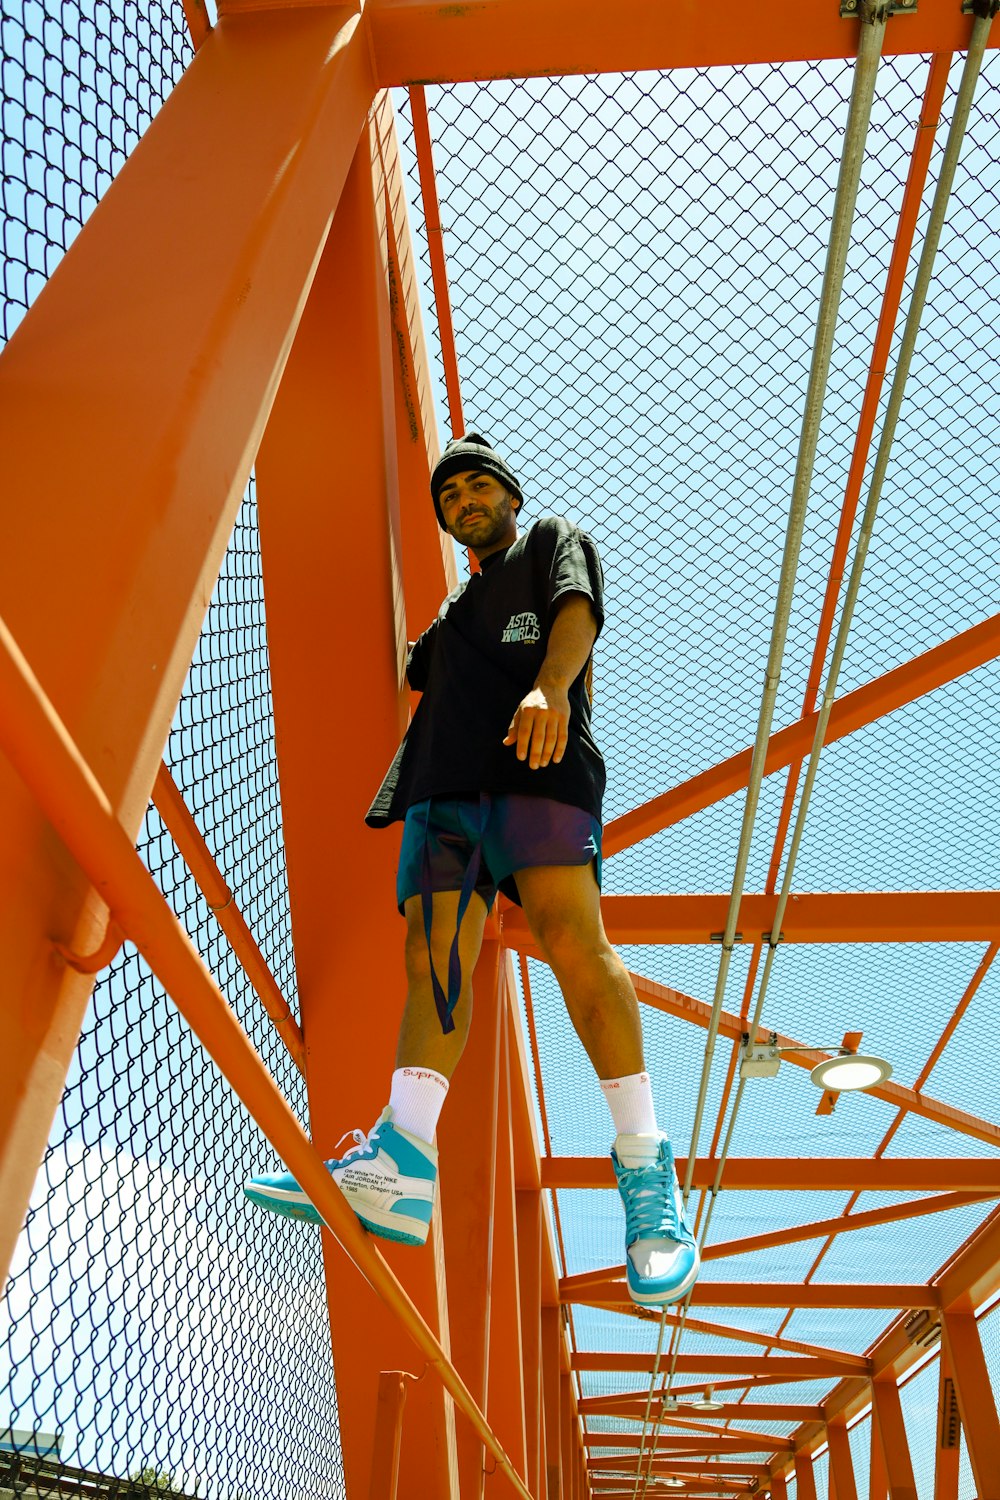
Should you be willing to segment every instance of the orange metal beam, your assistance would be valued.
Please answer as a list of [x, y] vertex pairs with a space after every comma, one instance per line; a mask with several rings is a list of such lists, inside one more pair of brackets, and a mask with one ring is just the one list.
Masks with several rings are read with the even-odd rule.
[[544, 1493], [547, 1500], [563, 1500], [563, 1491], [560, 1459], [561, 1455], [560, 1381], [561, 1375], [561, 1352], [563, 1340], [562, 1317], [559, 1308], [545, 1305], [542, 1309], [542, 1353], [544, 1400], [544, 1424], [546, 1468]]
[[399, 1476], [403, 1418], [406, 1395], [407, 1374], [399, 1371], [382, 1371], [379, 1380], [370, 1487], [369, 1492], [370, 1500], [396, 1500]]
[[[446, 1228], [445, 1255], [449, 1292], [449, 1320], [452, 1356], [456, 1366], [481, 1408], [487, 1410], [490, 1337], [494, 1202], [495, 1198], [502, 972], [500, 951], [495, 941], [485, 941], [473, 978], [474, 1018], [461, 1068], [455, 1074], [438, 1127], [438, 1150], [448, 1169], [441, 1174], [442, 1216]], [[466, 1423], [456, 1430], [462, 1500], [481, 1500], [484, 1481], [483, 1442]], [[478, 1297], [468, 1297], [469, 1285], [483, 1289]]]
[[836, 1500], [858, 1500], [853, 1464], [846, 1423], [843, 1419], [831, 1421], [828, 1425], [827, 1432], [829, 1448], [831, 1492], [835, 1489]]
[[[1000, 615], [996, 615], [835, 701], [831, 714], [825, 742], [827, 746], [1000, 655]], [[748, 748], [609, 823], [604, 831], [603, 847], [606, 858], [747, 787], [752, 752]], [[817, 716], [815, 712], [778, 731], [770, 739], [765, 763], [767, 775], [804, 759], [811, 749]]]
[[[215, 27], [0, 356], [0, 457], [3, 528], [0, 589], [6, 621], [131, 838], [139, 829], [191, 656], [314, 266], [374, 91], [369, 53], [350, 7], [242, 17]], [[0, 943], [4, 956], [5, 1087], [0, 1092], [0, 1275], [5, 1273], [42, 1157], [92, 983], [54, 958], [53, 942], [84, 955], [101, 948], [108, 914], [78, 870], [52, 844], [51, 831], [9, 767], [0, 764]]]
[[[684, 1409], [685, 1419], [727, 1421], [733, 1419], [751, 1421], [788, 1421], [792, 1422], [821, 1421], [823, 1417], [822, 1407], [815, 1405], [776, 1403], [733, 1403], [724, 1405], [720, 1411], [709, 1414], [701, 1414], [688, 1405]], [[585, 1416], [611, 1416], [642, 1419], [646, 1408], [646, 1395], [642, 1392], [629, 1391], [614, 1395], [587, 1397], [580, 1401], [580, 1413]], [[673, 1414], [664, 1415], [664, 1421], [673, 1421]], [[716, 1391], [722, 1387], [715, 1385]]]
[[300, 1072], [305, 1073], [305, 1054], [302, 1033], [250, 930], [212, 856], [208, 846], [165, 764], [161, 764], [153, 786], [152, 799], [162, 819], [243, 968]]
[[796, 1500], [817, 1500], [815, 1474], [811, 1454], [796, 1452], [794, 1467], [794, 1475], [796, 1483]]
[[[655, 1450], [657, 1456], [669, 1450], [680, 1452], [721, 1452], [754, 1451], [765, 1449], [790, 1450], [791, 1446], [787, 1439], [768, 1434], [744, 1431], [718, 1429], [696, 1436], [670, 1434], [661, 1430], [657, 1435]], [[650, 1433], [589, 1433], [584, 1440], [586, 1448], [621, 1447], [625, 1448], [642, 1447], [648, 1451], [650, 1444]]]
[[[782, 939], [784, 944], [919, 942], [995, 942], [1000, 936], [1000, 891], [793, 893], [783, 920]], [[729, 897], [720, 893], [695, 895], [612, 895], [602, 897], [602, 914], [607, 935], [614, 944], [683, 946], [717, 941], [724, 927]], [[779, 896], [749, 893], [742, 898], [737, 931], [745, 943], [771, 932]], [[510, 904], [503, 910], [502, 927], [504, 942], [510, 947], [537, 958], [542, 956], [521, 909]]]
[[[728, 1355], [712, 1353], [685, 1354], [681, 1352], [671, 1362], [679, 1373], [715, 1373], [745, 1376], [751, 1381], [755, 1375], [782, 1375], [790, 1381], [842, 1376], [844, 1364], [838, 1359], [814, 1357]], [[653, 1353], [630, 1353], [579, 1351], [572, 1356], [572, 1368], [581, 1372], [610, 1371], [614, 1372], [649, 1373], [653, 1371], [655, 1362]]]
[[831, 1348], [739, 1328], [674, 1313], [665, 1313], [640, 1307], [633, 1303], [618, 1301], [610, 1304], [577, 1296], [576, 1304], [600, 1307], [644, 1320], [662, 1321], [667, 1329], [680, 1329], [771, 1349], [810, 1356], [838, 1359], [841, 1363], [861, 1371], [867, 1370], [867, 1361], [861, 1356]]
[[942, 1314], [942, 1336], [951, 1367], [965, 1441], [977, 1488], [977, 1500], [1000, 1500], [1000, 1418], [974, 1312], [950, 1310]]
[[372, 115], [377, 146], [376, 197], [385, 219], [386, 276], [388, 281], [395, 376], [396, 452], [401, 504], [402, 569], [408, 639], [413, 639], [434, 620], [442, 600], [459, 582], [452, 539], [438, 527], [429, 500], [429, 476], [440, 450], [433, 402], [432, 379], [421, 312], [418, 265], [411, 238], [400, 157], [391, 99], [384, 92], [377, 101]]
[[783, 1476], [775, 1476], [771, 1481], [769, 1487], [772, 1500], [788, 1500], [786, 1481]]
[[490, 1286], [491, 1299], [487, 1414], [522, 1478], [527, 1477], [523, 1346], [521, 1319], [520, 1271], [516, 1227], [516, 1191], [512, 1129], [510, 1055], [507, 1014], [501, 998], [499, 1087], [496, 1144], [496, 1182], [493, 1217]]
[[[977, 1197], [1000, 1193], [1000, 1160], [988, 1158], [867, 1158], [837, 1157], [787, 1158], [732, 1158], [727, 1161], [726, 1186], [743, 1191], [850, 1191], [858, 1188], [875, 1191], [916, 1191], [948, 1188]], [[609, 1156], [542, 1158], [542, 1186], [554, 1189], [610, 1189], [616, 1185]], [[693, 1181], [695, 1188], [711, 1188], [719, 1164], [712, 1157], [697, 1160]], [[675, 1158], [680, 1175], [686, 1170], [686, 1159]]]
[[958, 1500], [961, 1444], [961, 1424], [950, 1358], [946, 1348], [942, 1348], [939, 1361], [939, 1373], [934, 1482], [934, 1500]]
[[[881, 1308], [936, 1309], [939, 1305], [938, 1293], [934, 1288], [921, 1284], [877, 1285], [740, 1282], [715, 1282], [702, 1278], [696, 1284], [691, 1305], [722, 1307]], [[628, 1293], [621, 1268], [613, 1267], [606, 1270], [585, 1273], [563, 1278], [560, 1282], [561, 1301], [570, 1303], [578, 1301], [626, 1305]]]
[[[720, 1471], [720, 1479], [724, 1484], [726, 1476], [735, 1475], [765, 1478], [770, 1474], [765, 1464], [733, 1459], [728, 1457], [718, 1463], [677, 1458], [654, 1459], [649, 1469], [653, 1475], [674, 1474], [701, 1476], [714, 1473], [717, 1467]], [[611, 1469], [636, 1470], [641, 1463], [645, 1471], [647, 1461], [638, 1456], [625, 1455], [618, 1457], [591, 1458], [587, 1460], [587, 1470], [592, 1473]]]
[[826, 1234], [839, 1234], [913, 1218], [966, 1206], [971, 1203], [988, 1201], [994, 1194], [947, 1193], [935, 1197], [845, 1216], [840, 1216], [765, 1234], [709, 1245], [702, 1250], [702, 1261], [737, 1255], [813, 1239]]
[[348, 1258], [397, 1317], [464, 1415], [477, 1427], [504, 1476], [524, 1500], [530, 1496], [441, 1345], [333, 1183], [319, 1153], [285, 1102], [200, 958], [143, 865], [112, 806], [4, 625], [0, 620], [0, 747], [85, 875], [102, 894], [121, 927], [140, 952], [271, 1143], [313, 1201]]
[[517, 1191], [515, 1199], [517, 1251], [518, 1256], [526, 1450], [526, 1481], [533, 1494], [541, 1496], [543, 1483], [541, 1430], [543, 1419], [541, 1367], [541, 1303], [542, 1213], [540, 1193], [537, 1189]]
[[[858, 22], [839, 18], [838, 6], [805, 5], [788, 14], [760, 9], [749, 0], [730, 0], [723, 25], [708, 25], [701, 7], [693, 3], [651, 6], [644, 0], [620, 0], [611, 19], [601, 0], [477, 0], [476, 5], [443, 5], [437, 0], [370, 0], [366, 8], [380, 80], [386, 86], [406, 83], [721, 66], [855, 56], [858, 45]], [[947, 0], [922, 0], [918, 10], [889, 20], [883, 48], [885, 54], [955, 51], [968, 45], [969, 19]], [[223, 13], [233, 0], [223, 0]]]
[[[865, 1090], [868, 1094], [961, 1133], [970, 1135], [1000, 1148], [1000, 1126], [910, 1088], [905, 1088], [890, 1081]], [[639, 999], [652, 1007], [707, 1028], [711, 1017], [711, 1007], [686, 995], [633, 974], [632, 979]], [[778, 1032], [777, 1046], [791, 1049], [786, 1060], [792, 1065], [809, 1070], [830, 1054], [817, 1050], [806, 1050], [799, 1041]], [[719, 1023], [719, 1035], [738, 1042], [742, 1037], [744, 1025], [740, 1018], [723, 1011]]]
[[869, 1452], [869, 1500], [888, 1500], [888, 1482], [883, 1454], [874, 1417], [869, 1422], [870, 1433]]
[[422, 84], [417, 83], [408, 88], [415, 148], [424, 214], [441, 353], [444, 370], [451, 434], [456, 437], [464, 432], [464, 418], [455, 344], [439, 205], [425, 92]]
[[903, 1416], [898, 1387], [894, 1378], [882, 1378], [872, 1382], [873, 1411], [872, 1420], [883, 1460], [890, 1500], [918, 1500], [913, 1468]]
[[[393, 902], [395, 839], [373, 835], [362, 822], [371, 794], [372, 765], [389, 764], [406, 723], [408, 700], [400, 675], [405, 636], [399, 581], [398, 510], [391, 326], [373, 169], [377, 152], [369, 127], [358, 146], [258, 453], [257, 492], [286, 865], [307, 1067], [311, 1136], [324, 1157], [333, 1156], [345, 1129], [374, 1122], [387, 1096], [405, 990], [404, 927]], [[346, 1484], [363, 1496], [369, 1485], [379, 1370], [405, 1367], [412, 1354], [398, 1324], [327, 1243], [324, 1250]], [[418, 1500], [418, 1468], [443, 1498], [457, 1491], [454, 1416], [439, 1384], [424, 1381], [409, 1393], [400, 1478], [401, 1500]], [[440, 1222], [432, 1226], [429, 1253], [409, 1256], [397, 1246], [387, 1253], [428, 1324], [448, 1350]], [[365, 654], [347, 653], [338, 670], [339, 694], [315, 692], [315, 643], [337, 641], [345, 617], [365, 640]], [[343, 474], [336, 455], [350, 451], [350, 486], [367, 499], [352, 523], [352, 541], [368, 566], [339, 569], [337, 589], [331, 588], [331, 561], [343, 547]], [[364, 720], [364, 735], [345, 733], [341, 692]], [[335, 845], [344, 881], [330, 868], [330, 851]], [[365, 1006], [343, 1003], [343, 996], [368, 995]], [[344, 1066], [348, 1057], [364, 1058], [364, 1066]]]

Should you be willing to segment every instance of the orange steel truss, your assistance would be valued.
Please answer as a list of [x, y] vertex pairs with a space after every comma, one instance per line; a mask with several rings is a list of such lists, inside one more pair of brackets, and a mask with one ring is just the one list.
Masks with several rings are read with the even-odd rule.
[[[508, 906], [491, 922], [474, 980], [476, 1024], [441, 1123], [442, 1196], [425, 1254], [376, 1244], [363, 1233], [322, 1167], [347, 1119], [375, 1117], [402, 1006], [402, 924], [371, 891], [391, 889], [395, 844], [362, 828], [374, 775], [389, 761], [407, 721], [405, 642], [426, 626], [458, 575], [424, 496], [439, 442], [389, 87], [409, 85], [452, 428], [462, 429], [462, 407], [424, 83], [855, 56], [858, 26], [831, 3], [782, 8], [735, 0], [718, 15], [693, 4], [582, 0], [369, 0], [364, 7], [223, 0], [215, 27], [194, 0], [185, 7], [197, 55], [0, 358], [0, 443], [5, 543], [0, 555], [0, 919], [4, 957], [5, 1088], [0, 1093], [0, 1268], [8, 1268], [83, 1021], [94, 974], [126, 938], [138, 948], [226, 1079], [325, 1216], [324, 1259], [347, 1493], [351, 1500], [474, 1500], [500, 1492], [557, 1500], [612, 1493], [750, 1493], [815, 1500], [814, 1455], [825, 1448], [836, 1500], [857, 1500], [848, 1426], [871, 1408], [872, 1494], [914, 1500], [917, 1492], [899, 1387], [928, 1354], [906, 1321], [917, 1312], [942, 1336], [935, 1500], [956, 1500], [959, 1457], [946, 1423], [960, 1423], [981, 1500], [1000, 1500], [1000, 1429], [976, 1315], [1000, 1290], [1000, 1216], [996, 1211], [927, 1282], [878, 1284], [706, 1279], [662, 1323], [747, 1347], [671, 1354], [672, 1394], [731, 1392], [717, 1410], [649, 1413], [648, 1380], [666, 1374], [654, 1355], [577, 1349], [571, 1309], [585, 1305], [636, 1318], [619, 1265], [567, 1273], [559, 1196], [613, 1187], [609, 1161], [552, 1154], [543, 1098], [539, 1140], [532, 1073], [540, 1077], [526, 957], [538, 953], [520, 911]], [[160, 756], [244, 487], [256, 463], [283, 825], [301, 1012], [297, 1021]], [[1000, 946], [1000, 891], [806, 892], [792, 895], [781, 934], [787, 944], [973, 942], [990, 947], [918, 1080], [871, 1090], [891, 1109], [987, 1146], [981, 1154], [909, 1158], [864, 1158], [729, 1159], [720, 1183], [718, 1141], [693, 1164], [693, 1188], [794, 1194], [815, 1187], [923, 1194], [917, 1200], [797, 1223], [792, 1199], [787, 1228], [708, 1243], [706, 1263], [1000, 1199], [1000, 1124], [925, 1093], [926, 1078]], [[309, 1089], [308, 1138], [138, 857], [133, 843], [151, 797]], [[884, 49], [933, 57], [881, 327], [828, 589], [839, 585], [949, 61], [970, 37], [959, 0], [900, 1]], [[825, 742], [859, 731], [1000, 656], [1000, 614], [837, 699]], [[722, 938], [728, 895], [608, 896], [607, 931], [619, 943], [708, 945]], [[747, 748], [614, 820], [606, 831], [609, 857], [747, 787], [753, 757]], [[739, 1327], [710, 1309], [884, 1309], [890, 1320], [864, 1354]], [[733, 1014], [636, 974], [645, 1006], [739, 1044], [749, 1011]], [[764, 768], [796, 776], [816, 732], [818, 677], [797, 720], [770, 734]], [[737, 938], [760, 955], [778, 908], [775, 879], [740, 903]], [[337, 693], [317, 689], [316, 643], [333, 641], [346, 618], [359, 648], [339, 652]], [[822, 1400], [738, 1400], [748, 1388], [823, 1380]], [[578, 1376], [593, 1370], [647, 1378], [637, 1387], [586, 1398]], [[639, 1422], [626, 1432], [592, 1430], [595, 1417]], [[824, 608], [815, 659], [824, 659], [833, 615]], [[335, 596], [328, 566], [338, 552], [349, 555]], [[812, 1046], [788, 1057], [807, 1069], [825, 1055]], [[776, 878], [792, 791], [771, 864]]]

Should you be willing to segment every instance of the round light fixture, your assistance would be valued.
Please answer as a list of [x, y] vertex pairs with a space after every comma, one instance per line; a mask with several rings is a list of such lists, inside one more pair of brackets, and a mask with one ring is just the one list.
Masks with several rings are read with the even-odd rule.
[[683, 1487], [684, 1481], [676, 1476], [665, 1476], [662, 1482], [666, 1487], [677, 1488]]
[[702, 1399], [691, 1403], [692, 1408], [699, 1411], [708, 1412], [721, 1411], [724, 1407], [724, 1402], [719, 1401], [714, 1399], [713, 1387], [710, 1385], [705, 1388], [704, 1394]]
[[810, 1075], [811, 1080], [819, 1089], [839, 1092], [865, 1089], [875, 1086], [890, 1077], [892, 1072], [891, 1065], [883, 1059], [870, 1055], [847, 1053], [824, 1060], [812, 1069]]

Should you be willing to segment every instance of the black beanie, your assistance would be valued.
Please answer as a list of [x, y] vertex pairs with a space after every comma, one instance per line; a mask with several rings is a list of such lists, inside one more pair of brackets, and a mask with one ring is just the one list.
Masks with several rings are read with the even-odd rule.
[[430, 487], [437, 518], [442, 529], [447, 529], [440, 506], [440, 491], [446, 480], [453, 474], [465, 471], [478, 471], [487, 473], [498, 479], [523, 505], [523, 497], [518, 480], [502, 458], [491, 447], [488, 441], [477, 433], [467, 433], [448, 442], [430, 477]]

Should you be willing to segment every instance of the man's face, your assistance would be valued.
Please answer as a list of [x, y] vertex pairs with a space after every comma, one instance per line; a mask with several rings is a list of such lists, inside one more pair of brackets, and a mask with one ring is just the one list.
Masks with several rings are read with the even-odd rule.
[[516, 536], [516, 512], [510, 495], [499, 481], [487, 473], [471, 470], [449, 476], [439, 492], [439, 503], [448, 531], [462, 545], [472, 549], [479, 558], [512, 544]]

